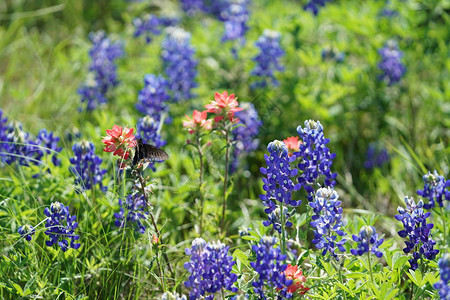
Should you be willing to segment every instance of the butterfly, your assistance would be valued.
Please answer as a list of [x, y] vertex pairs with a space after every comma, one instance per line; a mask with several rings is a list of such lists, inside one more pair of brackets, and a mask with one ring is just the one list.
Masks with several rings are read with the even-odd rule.
[[143, 143], [142, 139], [138, 137], [137, 141], [137, 145], [136, 146], [132, 164], [133, 166], [143, 159], [154, 161], [163, 161], [168, 159], [169, 155], [164, 151], [163, 150], [152, 145], [147, 144]]

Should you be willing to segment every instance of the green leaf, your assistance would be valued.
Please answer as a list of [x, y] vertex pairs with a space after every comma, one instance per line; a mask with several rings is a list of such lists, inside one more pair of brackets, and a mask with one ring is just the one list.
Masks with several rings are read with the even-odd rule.
[[20, 296], [24, 296], [23, 290], [22, 290], [21, 286], [16, 283], [12, 283], [13, 287], [17, 290], [16, 291]]

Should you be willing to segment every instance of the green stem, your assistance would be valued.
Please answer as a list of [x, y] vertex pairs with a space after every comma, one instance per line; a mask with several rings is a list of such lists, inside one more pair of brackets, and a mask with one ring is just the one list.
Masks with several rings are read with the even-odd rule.
[[286, 240], [285, 227], [285, 223], [284, 208], [283, 203], [282, 201], [280, 207], [281, 223], [281, 227], [282, 233], [281, 231], [282, 239], [281, 237], [282, 247], [282, 254], [285, 255], [286, 255]]
[[200, 161], [200, 170], [199, 185], [200, 205], [200, 236], [202, 236], [203, 230], [203, 216], [204, 206], [203, 187], [203, 174], [204, 170], [203, 159], [203, 152], [201, 147], [201, 143], [199, 133], [198, 131], [196, 134], [197, 143], [197, 147]]
[[[342, 264], [339, 265], [338, 271], [340, 279], [342, 285], [344, 285], [344, 282], [342, 274], [342, 265], [343, 265], [345, 261], [344, 257], [343, 260]], [[344, 299], [347, 300], [345, 291], [343, 291]]]
[[367, 253], [369, 268], [371, 279], [372, 284], [375, 284], [373, 276], [372, 265], [371, 266], [370, 252], [367, 252]]
[[225, 221], [226, 207], [226, 196], [227, 190], [228, 174], [229, 154], [229, 132], [227, 128], [226, 127], [225, 132], [226, 149], [225, 164], [225, 170], [224, 181], [223, 196], [222, 215], [220, 225], [221, 233], [226, 235]]
[[443, 227], [444, 241], [444, 245], [447, 246], [447, 236], [446, 223], [445, 212], [442, 207], [440, 207], [441, 219], [444, 220], [443, 223]]
[[[154, 217], [153, 213], [150, 211], [149, 213], [151, 221], [160, 243], [163, 244], [162, 237]], [[149, 203], [147, 193], [146, 195], [145, 188], [145, 183], [141, 173], [140, 172], [137, 176], [140, 182], [141, 186], [141, 191], [145, 199], [146, 203]], [[169, 261], [167, 254], [163, 250], [163, 256], [167, 263], [168, 269], [174, 279], [174, 273]]]

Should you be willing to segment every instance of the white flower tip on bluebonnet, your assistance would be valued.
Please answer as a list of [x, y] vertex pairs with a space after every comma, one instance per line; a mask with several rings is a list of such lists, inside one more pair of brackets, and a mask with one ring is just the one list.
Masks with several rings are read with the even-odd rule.
[[261, 239], [261, 243], [267, 245], [273, 245], [277, 243], [277, 239], [276, 237], [268, 236], [263, 236]]
[[63, 205], [59, 202], [53, 202], [52, 204], [51, 202], [50, 208], [52, 212], [56, 212], [60, 213], [62, 210]]
[[374, 233], [376, 233], [376, 229], [372, 226], [363, 226], [360, 231], [360, 236], [364, 238], [369, 239], [373, 236]]
[[340, 197], [339, 196], [335, 190], [333, 188], [329, 187], [325, 187], [323, 188], [319, 188], [316, 193], [316, 198], [322, 198], [330, 200], [336, 200]]
[[148, 115], [147, 114], [144, 118], [143, 116], [142, 122], [145, 126], [150, 127], [157, 126], [158, 124], [155, 119]]
[[275, 141], [270, 142], [267, 148], [269, 152], [275, 152], [285, 154], [283, 153], [287, 154], [288, 152], [287, 148], [283, 141], [277, 140], [273, 140]]
[[265, 29], [263, 32], [263, 36], [269, 39], [279, 39], [281, 36], [282, 35], [278, 32], [270, 29]]
[[169, 39], [172, 39], [179, 43], [183, 43], [190, 40], [191, 38], [191, 34], [183, 29], [179, 27], [169, 26], [171, 27], [167, 27], [166, 30]]
[[223, 243], [219, 241], [214, 241], [216, 242], [209, 243], [208, 247], [209, 246], [212, 250], [220, 250], [226, 247], [227, 246]]
[[173, 293], [169, 292], [165, 292], [161, 297], [160, 300], [187, 300], [186, 296], [184, 295], [179, 295], [178, 293], [174, 292]]
[[205, 240], [201, 238], [197, 238], [192, 241], [192, 245], [191, 247], [193, 251], [199, 250], [203, 250], [206, 246], [207, 244]]

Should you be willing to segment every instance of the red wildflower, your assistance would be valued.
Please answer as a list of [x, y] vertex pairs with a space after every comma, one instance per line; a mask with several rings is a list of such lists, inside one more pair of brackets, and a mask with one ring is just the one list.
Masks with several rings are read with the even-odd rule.
[[152, 243], [154, 244], [158, 244], [159, 242], [159, 237], [155, 234], [153, 234], [152, 237]]
[[221, 94], [215, 92], [215, 99], [209, 104], [205, 105], [207, 112], [216, 114], [214, 120], [216, 123], [219, 122], [226, 117], [233, 123], [238, 123], [239, 119], [234, 117], [236, 112], [243, 110], [238, 106], [239, 104], [234, 94], [228, 95], [227, 91], [225, 91]]
[[207, 116], [207, 111], [203, 111], [201, 112], [196, 110], [195, 109], [193, 113], [192, 120], [187, 114], [186, 117], [188, 119], [183, 121], [183, 126], [188, 129], [188, 133], [192, 134], [201, 128], [203, 128], [207, 130], [211, 130], [212, 126], [212, 120], [206, 120]]
[[105, 145], [103, 151], [108, 152], [113, 152], [113, 155], [116, 155], [124, 159], [128, 159], [129, 155], [129, 151], [128, 150], [135, 147], [137, 143], [133, 134], [133, 128], [129, 128], [120, 126], [114, 125], [112, 129], [107, 129], [106, 132], [108, 136], [104, 137], [102, 141]]
[[293, 136], [285, 139], [283, 141], [287, 148], [289, 152], [289, 156], [292, 156], [293, 152], [295, 152], [299, 151], [299, 147], [301, 143], [301, 141], [299, 141], [299, 137], [297, 136]]
[[289, 286], [287, 288], [287, 292], [289, 293], [293, 293], [297, 291], [302, 295], [303, 295], [310, 289], [302, 284], [306, 282], [306, 277], [302, 274], [302, 270], [298, 270], [298, 266], [293, 266], [289, 264], [286, 269], [285, 272], [286, 279], [291, 280], [293, 280], [293, 283]]

